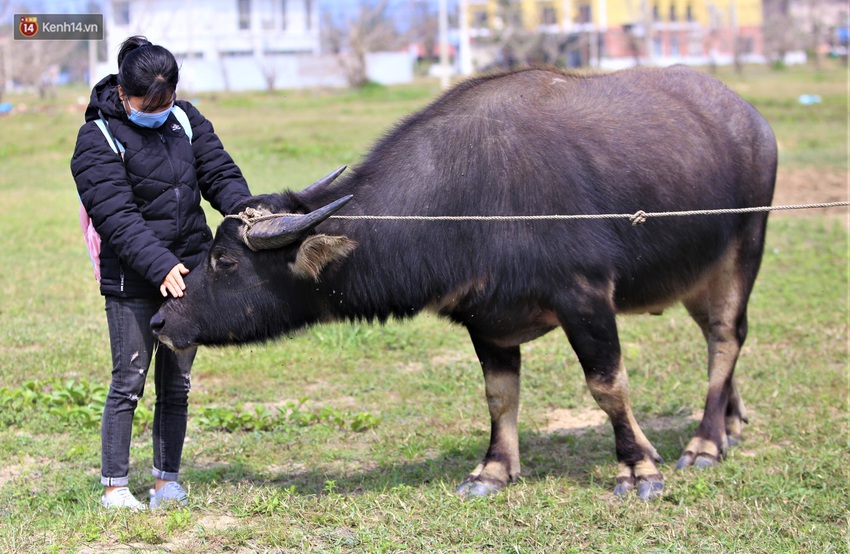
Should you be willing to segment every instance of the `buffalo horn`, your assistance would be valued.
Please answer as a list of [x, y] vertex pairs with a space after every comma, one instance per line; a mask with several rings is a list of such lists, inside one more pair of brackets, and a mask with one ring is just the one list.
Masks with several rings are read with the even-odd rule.
[[295, 242], [308, 232], [335, 213], [352, 199], [353, 195], [347, 195], [323, 207], [306, 214], [283, 214], [277, 217], [260, 221], [251, 226], [244, 235], [245, 244], [253, 250], [267, 250], [280, 248]]
[[344, 165], [318, 180], [303, 190], [301, 194], [308, 198], [310, 194], [322, 189], [323, 189], [337, 178], [340, 174], [344, 172], [347, 167], [348, 166]]

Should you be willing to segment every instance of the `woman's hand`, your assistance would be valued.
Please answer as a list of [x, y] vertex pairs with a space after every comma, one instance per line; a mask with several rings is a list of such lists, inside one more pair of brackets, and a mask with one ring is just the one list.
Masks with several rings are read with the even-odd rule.
[[182, 263], [179, 263], [172, 268], [163, 281], [160, 287], [160, 291], [163, 296], [167, 297], [169, 292], [175, 298], [183, 297], [186, 287], [183, 278], [183, 276], [188, 274], [190, 270], [185, 267]]

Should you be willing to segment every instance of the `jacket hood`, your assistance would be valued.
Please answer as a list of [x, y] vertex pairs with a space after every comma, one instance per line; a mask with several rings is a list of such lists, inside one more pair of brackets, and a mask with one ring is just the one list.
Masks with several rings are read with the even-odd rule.
[[92, 90], [89, 104], [85, 113], [85, 119], [87, 122], [101, 118], [100, 111], [107, 118], [122, 118], [126, 119], [126, 112], [121, 104], [117, 89], [118, 82], [117, 75], [113, 74], [107, 76], [97, 83]]

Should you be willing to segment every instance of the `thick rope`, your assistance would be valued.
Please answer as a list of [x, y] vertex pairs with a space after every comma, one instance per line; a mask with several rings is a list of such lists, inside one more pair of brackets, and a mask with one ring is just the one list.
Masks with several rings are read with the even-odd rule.
[[254, 224], [260, 221], [277, 218], [285, 214], [270, 214], [248, 207], [243, 211], [236, 214], [225, 215], [224, 219], [240, 219], [245, 224], [239, 228], [239, 236], [243, 243], [245, 244], [253, 251], [257, 250], [252, 244], [248, 234]]
[[[329, 219], [350, 220], [402, 221], [526, 221], [549, 220], [585, 220], [608, 219], [629, 219], [633, 226], [644, 224], [648, 218], [717, 215], [788, 210], [813, 209], [850, 206], [850, 201], [754, 207], [725, 209], [713, 209], [661, 212], [647, 212], [640, 210], [632, 214], [584, 214], [562, 215], [519, 215], [485, 216], [425, 216], [409, 215], [403, 216], [381, 215], [332, 215]], [[225, 219], [239, 219], [245, 223], [248, 229], [258, 222], [295, 214], [268, 214], [249, 208], [242, 213], [225, 216]]]

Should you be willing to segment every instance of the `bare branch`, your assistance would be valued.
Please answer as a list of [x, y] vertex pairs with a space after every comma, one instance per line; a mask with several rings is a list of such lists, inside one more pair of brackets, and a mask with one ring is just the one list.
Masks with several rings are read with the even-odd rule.
[[372, 52], [398, 48], [401, 43], [401, 38], [389, 13], [388, 0], [373, 2], [361, 0], [356, 13], [337, 20], [328, 12], [324, 13], [323, 38], [326, 49], [337, 54], [346, 73], [350, 86], [360, 87], [366, 84], [368, 80], [366, 73], [366, 55]]

